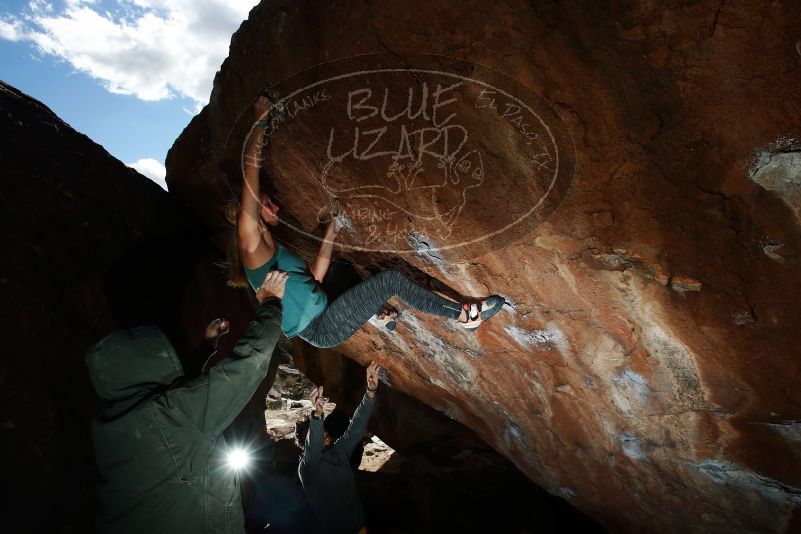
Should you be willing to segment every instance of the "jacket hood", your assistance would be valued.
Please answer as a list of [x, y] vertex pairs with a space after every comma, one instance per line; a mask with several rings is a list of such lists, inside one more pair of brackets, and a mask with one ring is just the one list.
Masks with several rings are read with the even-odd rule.
[[118, 331], [104, 338], [87, 352], [86, 359], [91, 381], [98, 395], [106, 401], [113, 401], [138, 398], [152, 390], [170, 384], [184, 374], [174, 347], [160, 329], [150, 326]]

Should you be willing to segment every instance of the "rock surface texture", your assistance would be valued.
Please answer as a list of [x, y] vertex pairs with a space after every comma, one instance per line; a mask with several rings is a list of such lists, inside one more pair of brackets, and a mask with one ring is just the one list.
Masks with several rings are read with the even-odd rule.
[[[226, 228], [221, 207], [241, 186], [238, 170], [249, 122], [246, 110], [258, 93], [274, 85], [287, 100], [266, 149], [269, 164], [264, 177], [282, 208], [278, 237], [310, 259], [318, 244], [319, 220], [335, 209], [347, 216], [338, 255], [367, 272], [393, 266], [448, 293], [476, 297], [498, 292], [508, 298], [508, 308], [473, 333], [405, 308], [394, 334], [368, 324], [338, 350], [363, 364], [378, 358], [392, 385], [468, 426], [539, 484], [613, 529], [668, 531], [788, 531], [801, 529], [801, 307], [801, 225], [799, 195], [801, 180], [801, 14], [795, 1], [613, 2], [319, 2], [264, 0], [233, 37], [230, 54], [216, 78], [210, 102], [178, 139], [167, 160], [169, 186], [212, 228]], [[425, 85], [430, 97], [426, 114], [402, 114], [409, 90], [417, 106]], [[448, 78], [465, 82], [440, 94], [439, 118], [434, 114], [435, 94]], [[504, 227], [531, 206], [536, 209], [521, 224]], [[519, 120], [515, 102], [531, 113]]]

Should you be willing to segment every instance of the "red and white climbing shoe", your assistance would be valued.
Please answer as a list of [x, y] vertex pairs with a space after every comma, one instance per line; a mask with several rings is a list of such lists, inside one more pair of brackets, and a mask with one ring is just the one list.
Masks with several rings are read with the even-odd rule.
[[465, 328], [469, 330], [475, 330], [483, 321], [488, 319], [500, 311], [505, 301], [500, 295], [493, 295], [476, 303], [467, 304], [463, 304], [462, 308], [465, 312], [466, 317], [464, 321], [460, 320], [460, 324]]

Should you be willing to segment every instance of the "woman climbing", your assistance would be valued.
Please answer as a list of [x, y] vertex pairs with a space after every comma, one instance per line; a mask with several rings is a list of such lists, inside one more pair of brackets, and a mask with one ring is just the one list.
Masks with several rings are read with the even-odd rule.
[[419, 286], [396, 270], [386, 270], [360, 282], [330, 302], [321, 285], [330, 265], [334, 241], [339, 233], [338, 219], [334, 217], [328, 224], [318, 254], [310, 266], [274, 239], [268, 228], [279, 224], [278, 207], [270, 196], [260, 191], [259, 174], [261, 166], [264, 129], [271, 104], [266, 97], [260, 96], [251, 108], [257, 120], [245, 147], [241, 203], [233, 203], [228, 216], [237, 229], [229, 252], [230, 284], [238, 287], [250, 285], [255, 292], [270, 271], [279, 270], [288, 272], [283, 299], [282, 329], [288, 337], [298, 336], [317, 347], [328, 348], [341, 344], [376, 313], [379, 321], [391, 329], [398, 313], [385, 303], [393, 296], [399, 296], [406, 304], [426, 313], [457, 320], [466, 328], [473, 330], [500, 310], [504, 302], [502, 297], [494, 295], [478, 302], [461, 304], [442, 297]]

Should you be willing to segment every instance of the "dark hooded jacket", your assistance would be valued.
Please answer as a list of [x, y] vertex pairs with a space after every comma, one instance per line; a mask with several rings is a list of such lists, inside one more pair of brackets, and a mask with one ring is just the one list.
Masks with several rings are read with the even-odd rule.
[[311, 418], [303, 452], [298, 468], [298, 473], [310, 506], [314, 513], [318, 532], [324, 534], [355, 534], [366, 524], [361, 502], [358, 494], [354, 472], [350, 462], [351, 455], [363, 438], [375, 404], [375, 399], [365, 394], [360, 404], [357, 408], [347, 430], [332, 446], [323, 449], [324, 435], [324, 427], [322, 418]]
[[104, 405], [93, 421], [93, 436], [99, 473], [97, 531], [103, 533], [242, 533], [244, 528], [238, 475], [226, 465], [227, 444], [222, 433], [244, 407], [266, 375], [274, 348], [279, 337], [282, 315], [279, 300], [270, 298], [259, 307], [256, 318], [236, 346], [232, 357], [216, 365], [208, 374], [187, 381], [174, 348], [162, 332], [153, 326], [120, 331], [103, 339], [86, 354], [91, 380]]

